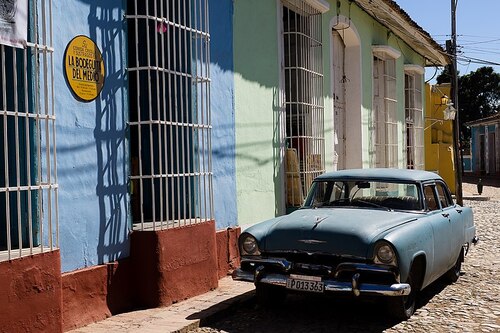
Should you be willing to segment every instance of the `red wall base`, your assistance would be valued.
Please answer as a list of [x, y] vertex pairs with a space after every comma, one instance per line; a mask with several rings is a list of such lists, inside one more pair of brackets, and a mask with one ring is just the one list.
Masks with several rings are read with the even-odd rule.
[[134, 279], [135, 299], [138, 306], [148, 308], [152, 307], [165, 306], [208, 291], [218, 286], [217, 254], [216, 249], [215, 226], [214, 221], [160, 231], [144, 231], [131, 233], [131, 259], [135, 274]]
[[161, 231], [145, 231], [131, 233], [131, 257], [120, 261], [79, 270], [61, 275], [59, 250], [0, 263], [0, 301], [0, 333], [9, 332], [58, 332], [71, 330], [106, 318], [113, 315], [139, 308], [148, 308], [168, 305], [181, 300], [201, 294], [217, 287], [219, 278], [223, 277], [239, 265], [238, 239], [240, 228], [215, 231], [215, 223], [211, 221], [205, 223]]
[[240, 234], [240, 227], [235, 228], [230, 228], [223, 230], [217, 231], [216, 235], [217, 255], [218, 263], [217, 267], [218, 271], [218, 279], [222, 278], [226, 276], [239, 266], [240, 262], [239, 253], [238, 242], [238, 238]]
[[61, 267], [59, 250], [53, 251], [3, 262], [0, 263], [0, 332], [61, 332], [62, 328], [61, 315]]
[[63, 322], [63, 331], [77, 328], [106, 318], [112, 315], [132, 310], [133, 306], [131, 294], [132, 290], [131, 278], [132, 272], [130, 265], [130, 260], [126, 259], [116, 262], [92, 267], [64, 274], [62, 278]]

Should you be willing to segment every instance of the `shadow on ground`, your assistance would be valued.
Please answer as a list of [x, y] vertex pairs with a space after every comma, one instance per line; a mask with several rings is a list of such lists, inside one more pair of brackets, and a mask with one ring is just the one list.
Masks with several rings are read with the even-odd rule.
[[[192, 315], [187, 319], [201, 319], [201, 326], [209, 327], [231, 333], [236, 332], [241, 333], [278, 332], [305, 332], [309, 333], [320, 332], [381, 332], [400, 323], [389, 316], [383, 298], [375, 298], [363, 300], [347, 297], [338, 297], [309, 294], [290, 294], [280, 307], [271, 308], [259, 306], [256, 302], [252, 291], [244, 298], [228, 307], [223, 311], [213, 311], [216, 306]], [[425, 306], [433, 297], [441, 292], [447, 285], [444, 281], [438, 280], [422, 291], [418, 304], [418, 308]]]

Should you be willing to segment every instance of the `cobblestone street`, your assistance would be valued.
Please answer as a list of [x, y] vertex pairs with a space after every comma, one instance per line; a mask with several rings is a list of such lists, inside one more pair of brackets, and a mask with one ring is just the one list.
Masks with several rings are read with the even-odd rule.
[[[419, 307], [411, 319], [405, 322], [396, 322], [387, 318], [384, 307], [374, 300], [361, 303], [329, 297], [318, 297], [298, 295], [290, 295], [282, 308], [272, 310], [260, 308], [251, 300], [225, 313], [202, 327], [190, 332], [352, 332], [500, 332], [500, 286], [498, 277], [500, 262], [500, 189], [486, 186], [483, 195], [491, 197], [489, 201], [464, 200], [464, 204], [473, 208], [479, 244], [471, 249], [462, 267], [462, 275], [455, 284], [449, 285], [439, 281], [431, 285], [422, 292]], [[475, 186], [471, 184], [464, 184], [464, 192], [473, 193]]]

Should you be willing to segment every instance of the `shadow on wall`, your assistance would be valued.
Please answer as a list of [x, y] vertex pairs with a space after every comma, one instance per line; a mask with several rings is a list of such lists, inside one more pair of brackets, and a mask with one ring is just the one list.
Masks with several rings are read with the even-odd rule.
[[90, 37], [100, 48], [105, 66], [105, 82], [102, 92], [95, 101], [96, 113], [94, 134], [97, 156], [97, 181], [96, 192], [99, 204], [99, 238], [97, 252], [99, 264], [114, 261], [128, 256], [130, 247], [128, 235], [129, 231], [128, 218], [128, 139], [127, 126], [128, 114], [126, 66], [126, 37], [123, 32], [125, 28], [123, 1], [102, 1], [80, 0], [90, 6], [88, 18]]

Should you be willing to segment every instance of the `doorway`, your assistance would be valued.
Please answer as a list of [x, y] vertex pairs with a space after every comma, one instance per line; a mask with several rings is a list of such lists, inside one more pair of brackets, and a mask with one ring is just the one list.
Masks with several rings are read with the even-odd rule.
[[487, 172], [490, 174], [495, 174], [496, 172], [496, 156], [495, 137], [495, 133], [491, 131], [488, 135], [488, 168]]
[[485, 135], [481, 134], [480, 136], [479, 134], [479, 170], [481, 174], [484, 174], [485, 172]]

